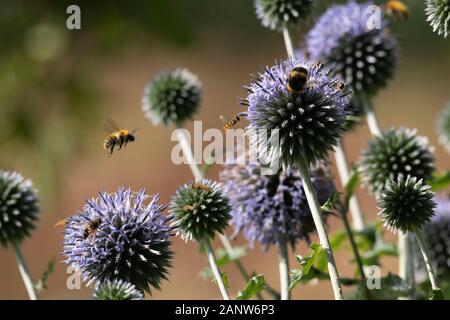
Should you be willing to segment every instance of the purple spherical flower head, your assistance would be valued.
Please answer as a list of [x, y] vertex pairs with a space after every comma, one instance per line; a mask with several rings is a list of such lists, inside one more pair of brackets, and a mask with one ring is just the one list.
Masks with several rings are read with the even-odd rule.
[[[338, 143], [343, 131], [343, 126], [350, 97], [349, 92], [346, 88], [339, 90], [339, 84], [343, 84], [337, 79], [328, 76], [320, 64], [304, 61], [285, 60], [271, 67], [266, 67], [264, 72], [252, 82], [250, 87], [246, 87], [250, 93], [243, 104], [248, 105], [249, 132], [251, 140], [253, 146], [264, 147], [257, 139], [265, 136], [261, 133], [267, 133], [269, 138], [275, 133], [279, 133], [279, 145], [270, 145], [269, 161], [276, 161], [280, 160], [284, 167], [289, 168], [295, 167], [301, 157], [307, 162], [312, 164], [319, 160], [326, 159], [330, 150]], [[287, 87], [288, 76], [294, 67], [303, 65], [308, 71], [306, 83], [301, 93], [291, 93]]]
[[163, 215], [163, 210], [167, 207], [158, 205], [159, 196], [152, 196], [150, 203], [145, 203], [149, 197], [142, 188], [138, 193], [122, 187], [115, 193], [100, 192], [99, 198], [88, 200], [81, 212], [67, 219], [64, 240], [64, 253], [68, 265], [79, 271], [88, 284], [117, 280], [123, 280], [131, 283], [141, 290], [150, 291], [150, 287], [159, 288], [161, 280], [166, 278], [173, 253], [170, 247], [170, 238], [172, 229], [169, 225], [171, 219]]
[[350, 1], [346, 4], [332, 6], [320, 17], [316, 24], [307, 35], [307, 42], [309, 57], [321, 61], [334, 73], [350, 84], [355, 94], [373, 95], [390, 80], [393, 76], [397, 62], [397, 44], [387, 27], [387, 21], [378, 8], [369, 3], [359, 4], [354, 1]]
[[[436, 268], [439, 274], [450, 274], [450, 195], [436, 195], [433, 199], [436, 204], [435, 213], [430, 222], [423, 227], [423, 236], [430, 254], [430, 257]], [[419, 265], [423, 266], [423, 262]]]
[[[232, 207], [232, 221], [236, 234], [241, 231], [252, 247], [255, 242], [259, 242], [266, 250], [269, 246], [288, 241], [293, 246], [300, 239], [308, 240], [311, 233], [315, 231], [313, 219], [305, 195], [301, 178], [298, 171], [290, 169], [280, 171], [274, 175], [262, 175], [260, 165], [254, 164], [246, 165], [226, 165], [220, 175]], [[322, 164], [311, 171], [311, 178], [319, 201], [322, 205], [328, 200], [334, 190], [334, 185], [326, 164]]]

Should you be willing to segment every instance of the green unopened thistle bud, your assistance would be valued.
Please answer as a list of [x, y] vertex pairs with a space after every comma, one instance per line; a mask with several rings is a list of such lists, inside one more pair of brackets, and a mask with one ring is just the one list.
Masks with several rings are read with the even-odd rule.
[[382, 191], [391, 179], [395, 181], [401, 176], [405, 177], [409, 175], [426, 180], [430, 179], [434, 170], [434, 158], [428, 145], [428, 140], [424, 137], [418, 136], [416, 130], [402, 128], [398, 130], [390, 130], [373, 139], [362, 153], [360, 161], [360, 166], [363, 177], [365, 181], [373, 192], [378, 193]]
[[254, 5], [255, 3], [256, 14], [263, 26], [275, 30], [280, 30], [287, 26], [296, 24], [303, 18], [309, 14], [311, 9], [312, 0], [255, 0]]
[[185, 121], [191, 118], [198, 108], [201, 98], [201, 86], [197, 76], [193, 74], [186, 69], [179, 68], [172, 71], [167, 71], [159, 73], [146, 86], [142, 100], [142, 108], [146, 116], [153, 124], [157, 125], [162, 122], [165, 126], [174, 124], [180, 126]]
[[194, 240], [201, 241], [205, 239], [213, 238], [216, 232], [223, 233], [226, 228], [231, 217], [230, 212], [231, 208], [228, 199], [223, 193], [218, 183], [205, 179], [200, 180], [190, 184], [186, 184], [178, 189], [170, 204], [170, 210], [173, 217], [173, 222], [182, 238], [186, 240]]
[[412, 232], [420, 230], [425, 224], [429, 222], [434, 213], [435, 204], [433, 200], [434, 193], [431, 191], [431, 187], [415, 177], [408, 176], [407, 178], [399, 177], [397, 181], [391, 181], [380, 195], [378, 202], [379, 207], [381, 210], [380, 215], [386, 226], [393, 231]]
[[134, 285], [128, 282], [121, 280], [114, 280], [112, 281], [107, 281], [97, 286], [93, 294], [93, 299], [98, 300], [143, 300], [144, 296], [142, 292], [137, 289]]
[[20, 174], [16, 172], [0, 171], [0, 245], [5, 246], [11, 242], [20, 242], [30, 235], [31, 231], [35, 228], [35, 223], [39, 216], [37, 216], [39, 209], [37, 193], [30, 180], [25, 180]]

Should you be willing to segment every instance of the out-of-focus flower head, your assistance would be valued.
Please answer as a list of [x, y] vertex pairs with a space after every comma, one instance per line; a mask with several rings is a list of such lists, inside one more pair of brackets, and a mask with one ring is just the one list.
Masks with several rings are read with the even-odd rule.
[[172, 71], [165, 71], [158, 74], [149, 82], [145, 88], [142, 100], [142, 109], [147, 117], [153, 124], [157, 125], [162, 122], [165, 126], [174, 124], [180, 126], [187, 120], [190, 119], [197, 110], [201, 99], [201, 86], [197, 76], [183, 68], [179, 68]]
[[312, 0], [254, 0], [256, 14], [263, 26], [275, 30], [279, 30], [289, 26], [296, 25], [299, 21], [301, 19], [307, 16], [310, 12], [312, 4]]
[[5, 246], [12, 242], [19, 243], [29, 236], [31, 232], [35, 227], [35, 223], [38, 218], [39, 206], [39, 199], [31, 181], [23, 178], [18, 172], [0, 171], [0, 245]]
[[389, 80], [393, 78], [397, 63], [397, 43], [389, 31], [385, 17], [379, 12], [379, 8], [368, 3], [360, 4], [352, 0], [345, 4], [331, 6], [320, 18], [307, 35], [307, 42], [309, 57], [322, 62], [333, 72], [348, 83], [356, 96], [370, 96], [375, 94], [378, 90], [386, 85]]
[[[236, 234], [241, 231], [251, 245], [258, 241], [264, 248], [288, 241], [293, 247], [298, 240], [309, 240], [309, 235], [315, 231], [315, 225], [304, 192], [302, 180], [297, 170], [279, 170], [277, 174], [271, 175], [262, 175], [260, 164], [249, 164], [245, 165], [226, 165], [221, 173], [221, 179], [232, 206], [232, 222]], [[320, 204], [324, 204], [330, 197], [335, 189], [329, 170], [328, 164], [322, 163], [311, 171], [312, 183]]]
[[369, 142], [369, 146], [361, 153], [360, 166], [363, 178], [371, 190], [375, 193], [381, 192], [391, 180], [396, 181], [400, 175], [404, 177], [409, 175], [426, 180], [430, 179], [434, 170], [434, 159], [426, 137], [418, 136], [416, 130], [401, 128], [397, 130], [392, 129], [376, 137]]

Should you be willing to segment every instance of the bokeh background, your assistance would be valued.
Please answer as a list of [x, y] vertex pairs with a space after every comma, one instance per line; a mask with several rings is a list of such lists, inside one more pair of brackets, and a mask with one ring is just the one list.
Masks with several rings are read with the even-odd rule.
[[[144, 117], [140, 107], [144, 85], [158, 70], [183, 66], [198, 74], [203, 84], [204, 96], [201, 109], [194, 119], [203, 120], [203, 128], [220, 127], [219, 115], [231, 115], [240, 110], [236, 97], [245, 94], [241, 86], [249, 82], [249, 74], [260, 71], [261, 67], [285, 56], [281, 35], [263, 28], [256, 19], [251, 0], [167, 0], [113, 1], [1, 1], [0, 7], [0, 168], [19, 171], [33, 181], [40, 192], [42, 209], [40, 222], [32, 237], [24, 242], [23, 249], [33, 277], [37, 279], [52, 258], [56, 259], [55, 271], [48, 280], [48, 288], [39, 295], [44, 299], [84, 299], [90, 297], [91, 289], [71, 290], [66, 289], [66, 268], [61, 255], [61, 230], [54, 227], [55, 222], [76, 212], [88, 198], [95, 196], [102, 189], [113, 191], [124, 183], [134, 188], [146, 187], [149, 193], [160, 193], [163, 202], [167, 202], [178, 186], [192, 179], [188, 166], [176, 166], [171, 163], [170, 152], [175, 143], [170, 140], [172, 128], [154, 127]], [[382, 127], [403, 126], [416, 128], [436, 146], [437, 167], [441, 170], [450, 168], [449, 157], [438, 144], [435, 127], [436, 117], [446, 101], [450, 100], [450, 42], [433, 33], [425, 21], [422, 1], [405, 0], [412, 12], [412, 17], [406, 22], [392, 24], [401, 46], [401, 62], [395, 78], [376, 100], [376, 112]], [[177, 237], [174, 241], [175, 259], [169, 280], [162, 283], [162, 288], [147, 299], [206, 299], [219, 298], [219, 292], [214, 284], [200, 276], [200, 272], [208, 264], [195, 243], [185, 243]], [[0, 299], [27, 299], [11, 249], [0, 248]], [[105, 136], [104, 125], [107, 118], [113, 118], [121, 127], [140, 128], [135, 142], [108, 159], [101, 146]], [[243, 261], [248, 269], [264, 274], [268, 282], [278, 289], [277, 251], [272, 249], [265, 253], [258, 248], [249, 251]], [[369, 134], [366, 126], [362, 125], [345, 137], [345, 144], [350, 162], [356, 162], [361, 149], [367, 145]], [[332, 298], [331, 285], [326, 282], [315, 285], [303, 285], [295, 288], [294, 299]], [[293, 33], [296, 46], [302, 46], [303, 34], [331, 1], [320, 0], [312, 16]], [[81, 30], [67, 30], [66, 25], [66, 7], [77, 3], [81, 9]], [[373, 198], [361, 187], [358, 191], [367, 220], [375, 220], [377, 212]], [[337, 255], [338, 267], [343, 275], [352, 276], [354, 268], [349, 251], [339, 251]], [[223, 269], [229, 274], [231, 294], [235, 294], [245, 284], [233, 264]], [[385, 258], [382, 272], [397, 271], [396, 258]], [[342, 229], [341, 221], [332, 217], [329, 222], [330, 231]], [[305, 255], [308, 251], [305, 244], [299, 244], [294, 253]], [[220, 168], [213, 167], [209, 176], [215, 179]], [[394, 242], [396, 237], [386, 232], [387, 239]], [[239, 236], [234, 242], [244, 244]], [[188, 123], [185, 128], [192, 129], [192, 123]]]

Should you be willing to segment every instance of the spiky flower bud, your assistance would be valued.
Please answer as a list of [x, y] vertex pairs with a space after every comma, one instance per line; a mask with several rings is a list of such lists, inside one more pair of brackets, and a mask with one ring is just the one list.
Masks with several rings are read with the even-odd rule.
[[159, 196], [153, 196], [150, 202], [145, 203], [148, 197], [143, 189], [136, 193], [122, 187], [115, 193], [109, 194], [105, 192], [99, 193], [99, 197], [87, 201], [81, 212], [67, 219], [64, 240], [64, 254], [66, 258], [66, 263], [79, 272], [89, 284], [117, 280], [127, 281], [143, 291], [150, 291], [150, 287], [160, 288], [161, 279], [166, 279], [173, 253], [170, 247], [170, 239], [172, 229], [169, 225], [170, 218], [163, 215], [163, 210], [167, 207], [158, 205]]
[[[265, 71], [247, 88], [250, 92], [247, 98], [243, 103], [248, 105], [248, 119], [250, 123], [249, 134], [255, 134], [267, 133], [269, 138], [276, 132], [279, 136], [279, 144], [268, 155], [273, 157], [268, 161], [276, 161], [280, 160], [285, 167], [295, 167], [298, 163], [300, 157], [310, 163], [326, 159], [330, 150], [338, 143], [343, 132], [343, 126], [346, 114], [346, 109], [349, 102], [349, 93], [344, 84], [337, 79], [328, 77], [320, 64], [286, 60], [272, 67], [266, 67]], [[288, 90], [288, 78], [294, 68], [300, 65], [308, 70], [305, 84], [301, 92], [295, 93]]]
[[311, 59], [322, 61], [330, 70], [350, 84], [354, 93], [358, 95], [373, 95], [393, 77], [397, 61], [397, 43], [389, 31], [385, 17], [376, 15], [370, 4], [359, 4], [352, 0], [346, 4], [331, 6], [320, 18], [307, 35], [307, 41], [308, 51]]
[[[256, 164], [246, 165], [226, 165], [221, 173], [221, 179], [232, 206], [232, 222], [236, 234], [241, 231], [252, 247], [257, 240], [266, 250], [269, 246], [289, 242], [293, 247], [298, 240], [309, 240], [309, 235], [315, 231], [315, 227], [311, 212], [308, 205], [303, 187], [302, 180], [297, 170], [280, 170], [276, 175], [262, 175], [260, 165]], [[322, 164], [311, 171], [311, 178], [319, 203], [324, 204], [330, 197], [335, 188], [327, 164]]]
[[26, 180], [17, 172], [0, 171], [0, 244], [5, 247], [8, 243], [15, 242], [19, 243], [26, 238], [35, 227], [35, 223], [39, 216], [37, 216], [39, 209], [37, 193], [30, 180]]
[[255, 3], [256, 14], [259, 20], [261, 20], [262, 25], [273, 30], [280, 30], [289, 25], [294, 25], [298, 23], [300, 19], [304, 18], [310, 13], [312, 2], [312, 0], [255, 0], [254, 5]]
[[162, 122], [165, 126], [174, 124], [179, 126], [185, 121], [191, 118], [198, 108], [201, 97], [201, 86], [197, 76], [183, 68], [179, 68], [172, 71], [165, 71], [158, 74], [149, 82], [145, 88], [142, 100], [142, 108], [146, 116], [153, 124], [157, 125]]
[[449, 153], [450, 151], [450, 103], [448, 103], [444, 109], [440, 114], [438, 120], [438, 129], [439, 141], [445, 148]]
[[431, 186], [424, 184], [422, 179], [419, 180], [415, 177], [408, 176], [408, 178], [400, 177], [396, 181], [392, 180], [381, 193], [378, 202], [379, 207], [381, 211], [379, 214], [387, 227], [395, 232], [400, 230], [404, 233], [409, 232], [415, 232], [421, 229], [430, 220], [434, 213], [433, 210], [435, 206], [433, 199], [434, 194], [431, 190]]
[[231, 217], [230, 210], [231, 210], [228, 199], [222, 191], [218, 183], [203, 178], [202, 180], [181, 186], [177, 191], [170, 204], [170, 210], [173, 215], [174, 219], [173, 223], [181, 237], [186, 240], [195, 240], [200, 242], [205, 239], [213, 238], [216, 232], [223, 233], [226, 228]]
[[427, 20], [433, 29], [433, 32], [437, 32], [439, 36], [440, 35], [447, 37], [449, 33], [450, 29], [450, 0], [427, 0], [426, 3], [425, 14], [426, 12]]
[[434, 158], [429, 147], [427, 138], [422, 136], [418, 136], [416, 130], [401, 128], [398, 130], [391, 129], [370, 141], [369, 145], [362, 153], [360, 161], [360, 168], [364, 179], [373, 193], [380, 193], [391, 180], [396, 181], [400, 175], [404, 177], [410, 175], [426, 181], [431, 178], [434, 170]]
[[93, 299], [98, 300], [143, 300], [144, 296], [142, 292], [140, 291], [132, 284], [122, 280], [114, 280], [112, 281], [107, 281], [98, 285], [95, 290], [93, 294]]

